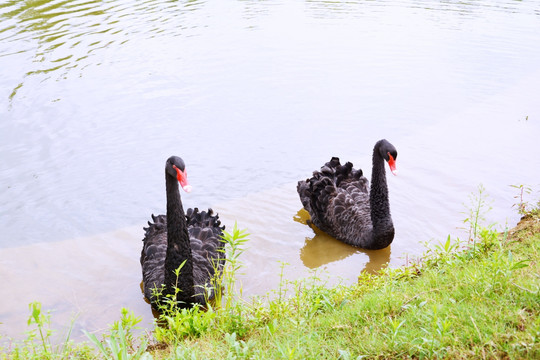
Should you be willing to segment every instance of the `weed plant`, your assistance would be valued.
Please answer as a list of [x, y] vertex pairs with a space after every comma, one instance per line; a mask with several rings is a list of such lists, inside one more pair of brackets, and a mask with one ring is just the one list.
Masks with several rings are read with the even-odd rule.
[[63, 341], [58, 345], [54, 345], [52, 340], [54, 332], [50, 327], [51, 315], [49, 311], [43, 314], [41, 303], [37, 302], [31, 302], [29, 306], [30, 315], [27, 321], [28, 329], [26, 339], [19, 343], [11, 343], [7, 349], [0, 348], [0, 359], [24, 360], [35, 359], [68, 359], [91, 358], [94, 350], [84, 344], [74, 344], [70, 339], [73, 326], [73, 320], [67, 332]]
[[518, 213], [523, 216], [531, 213], [539, 211], [540, 207], [540, 199], [537, 200], [536, 205], [531, 204], [525, 198], [529, 196], [533, 193], [533, 189], [529, 186], [522, 184], [517, 185], [511, 185], [512, 188], [518, 189], [519, 193], [514, 197], [517, 201], [513, 206], [517, 208]]
[[140, 317], [136, 317], [133, 312], [125, 308], [122, 308], [120, 321], [116, 321], [111, 325], [108, 333], [103, 334], [103, 340], [99, 341], [95, 334], [91, 334], [85, 331], [84, 332], [103, 357], [107, 359], [122, 360], [139, 360], [152, 359], [151, 355], [144, 350], [146, 350], [147, 340], [141, 337], [141, 342], [136, 350], [135, 347], [135, 340], [132, 331], [139, 328], [135, 326], [143, 319]]

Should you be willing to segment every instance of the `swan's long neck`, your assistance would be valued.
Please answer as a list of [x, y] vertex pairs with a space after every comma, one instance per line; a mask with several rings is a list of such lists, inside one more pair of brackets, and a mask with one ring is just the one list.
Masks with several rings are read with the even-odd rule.
[[378, 146], [375, 146], [373, 153], [373, 163], [370, 194], [370, 199], [371, 219], [373, 227], [371, 249], [381, 249], [386, 247], [392, 242], [394, 235], [394, 230], [393, 223], [391, 218], [385, 168], [385, 162], [379, 152]]
[[[165, 294], [175, 294], [174, 287], [178, 288], [177, 300], [188, 303], [193, 301], [194, 290], [193, 273], [193, 265], [189, 235], [188, 234], [186, 218], [180, 197], [178, 181], [166, 173], [167, 214], [167, 251], [164, 266], [165, 271], [164, 278], [164, 282], [166, 287]], [[175, 272], [183, 262], [184, 264], [180, 271], [178, 277]]]

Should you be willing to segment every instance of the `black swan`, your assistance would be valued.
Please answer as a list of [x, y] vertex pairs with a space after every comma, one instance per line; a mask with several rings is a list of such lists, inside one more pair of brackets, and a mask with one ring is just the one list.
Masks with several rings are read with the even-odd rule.
[[397, 150], [391, 143], [384, 139], [376, 143], [373, 150], [371, 189], [368, 191], [368, 180], [363, 175], [362, 170], [355, 170], [352, 163], [348, 162], [344, 165], [340, 164], [339, 158], [334, 157], [318, 171], [314, 171], [312, 178], [298, 182], [297, 190], [304, 208], [308, 211], [311, 217], [311, 222], [320, 229], [348, 244], [366, 249], [382, 249], [390, 245], [394, 237], [394, 229], [390, 211], [384, 161], [388, 162], [391, 172], [396, 175], [395, 161], [397, 157]]
[[[188, 184], [184, 161], [176, 156], [171, 156], [166, 162], [165, 169], [167, 208], [166, 215], [152, 216], [153, 223], [148, 222], [149, 226], [145, 230], [140, 261], [142, 267], [144, 295], [157, 310], [167, 295], [175, 295], [175, 287], [180, 290], [176, 295], [176, 301], [179, 307], [186, 308], [197, 304], [206, 305], [207, 300], [211, 300], [214, 296], [214, 292], [211, 288], [211, 282], [216, 270], [221, 271], [225, 258], [223, 250], [224, 244], [221, 240], [221, 236], [224, 229], [217, 214], [213, 215], [212, 209], [200, 212], [197, 208], [187, 210], [187, 214], [184, 213], [179, 191], [178, 182], [186, 192], [190, 192], [192, 187]], [[177, 279], [175, 271], [184, 262]], [[162, 290], [161, 296], [156, 296], [155, 289]]]

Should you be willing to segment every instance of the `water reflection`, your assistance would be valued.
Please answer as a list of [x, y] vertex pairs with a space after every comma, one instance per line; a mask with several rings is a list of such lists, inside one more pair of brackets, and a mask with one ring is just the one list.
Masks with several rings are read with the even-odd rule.
[[[310, 269], [314, 269], [330, 263], [345, 259], [356, 254], [365, 254], [368, 258], [363, 271], [371, 273], [376, 273], [382, 268], [387, 266], [390, 260], [391, 250], [391, 246], [380, 250], [367, 250], [354, 247], [338, 240], [322, 231], [313, 225], [309, 225], [316, 234], [312, 237], [306, 237], [304, 245], [300, 250], [300, 258], [303, 264]], [[294, 221], [301, 223], [307, 226], [307, 222], [309, 215], [305, 209], [301, 209], [294, 217]]]

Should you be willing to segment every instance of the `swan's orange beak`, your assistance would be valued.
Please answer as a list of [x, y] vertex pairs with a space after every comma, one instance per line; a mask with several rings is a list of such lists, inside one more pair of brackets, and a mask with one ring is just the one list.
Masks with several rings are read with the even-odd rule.
[[395, 160], [389, 152], [388, 154], [389, 158], [388, 163], [391, 171], [393, 175], [397, 176], [397, 171], [396, 167]]
[[177, 178], [180, 184], [184, 191], [188, 193], [192, 190], [192, 186], [189, 183], [187, 179], [187, 173], [184, 169], [184, 171], [182, 171], [177, 167], [174, 164], [173, 167], [176, 170], [177, 174]]

